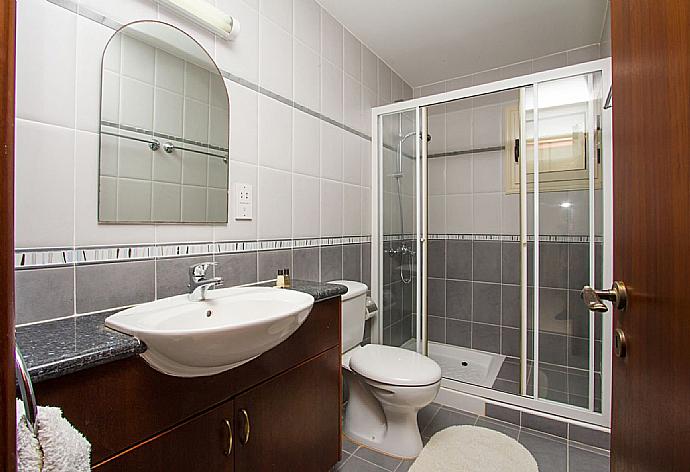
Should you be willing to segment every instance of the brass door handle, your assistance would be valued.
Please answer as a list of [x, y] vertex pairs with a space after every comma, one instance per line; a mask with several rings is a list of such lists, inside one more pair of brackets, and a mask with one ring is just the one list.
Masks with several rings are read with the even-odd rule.
[[232, 453], [233, 441], [233, 435], [231, 422], [227, 419], [224, 420], [228, 433], [228, 440], [227, 447], [225, 451], [225, 455], [228, 456]]
[[245, 445], [248, 443], [250, 435], [250, 422], [248, 413], [245, 409], [241, 409], [240, 412], [242, 419], [243, 424], [242, 427], [242, 435], [240, 438], [240, 444]]
[[604, 304], [602, 300], [610, 301], [617, 310], [624, 310], [627, 305], [627, 290], [625, 284], [619, 281], [615, 281], [610, 290], [596, 290], [589, 286], [585, 286], [581, 292], [581, 297], [589, 311], [604, 312], [608, 311], [608, 307]]

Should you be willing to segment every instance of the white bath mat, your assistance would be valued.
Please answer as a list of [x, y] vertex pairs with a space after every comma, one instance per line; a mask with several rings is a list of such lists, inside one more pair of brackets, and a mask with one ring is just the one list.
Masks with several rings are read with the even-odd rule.
[[538, 466], [530, 452], [515, 440], [501, 433], [485, 428], [463, 425], [450, 427], [435, 434], [429, 441], [411, 467], [408, 472], [538, 472]]

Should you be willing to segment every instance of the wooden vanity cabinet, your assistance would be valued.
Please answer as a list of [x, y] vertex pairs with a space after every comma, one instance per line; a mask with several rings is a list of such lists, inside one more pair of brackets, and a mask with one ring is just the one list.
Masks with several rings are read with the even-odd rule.
[[[99, 472], [131, 471], [202, 472], [226, 471], [247, 472], [275, 471], [326, 472], [340, 459], [341, 441], [341, 316], [340, 296], [316, 303], [304, 324], [284, 342], [255, 359], [237, 368], [210, 377], [182, 378], [164, 375], [151, 368], [139, 357], [132, 357], [36, 384], [36, 394], [40, 404], [61, 406], [65, 417], [91, 441], [93, 469]], [[232, 433], [232, 447], [228, 453]]]

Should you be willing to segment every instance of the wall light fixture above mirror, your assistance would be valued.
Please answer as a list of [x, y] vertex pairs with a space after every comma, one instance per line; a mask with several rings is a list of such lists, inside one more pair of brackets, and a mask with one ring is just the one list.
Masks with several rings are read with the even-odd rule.
[[223, 78], [212, 58], [194, 39], [176, 27], [158, 21], [140, 21], [125, 26], [116, 32], [105, 47], [102, 65], [100, 137], [99, 223], [226, 223], [228, 218], [229, 144], [229, 100]]

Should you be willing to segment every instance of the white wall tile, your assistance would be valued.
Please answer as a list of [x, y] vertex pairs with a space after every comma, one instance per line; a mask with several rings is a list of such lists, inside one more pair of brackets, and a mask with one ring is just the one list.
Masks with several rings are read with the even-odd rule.
[[320, 36], [320, 23], [321, 7], [313, 0], [294, 0], [293, 6], [294, 22], [294, 36], [301, 41], [314, 51], [319, 54], [321, 41]]
[[172, 153], [160, 152], [153, 153], [153, 179], [161, 182], [176, 183], [178, 184], [182, 182], [182, 156], [184, 151], [174, 150]]
[[489, 147], [493, 147], [499, 145], [502, 141], [501, 131], [502, 121], [502, 115], [500, 107], [496, 105], [493, 105], [474, 109], [473, 121], [473, 146], [478, 148]]
[[215, 35], [206, 28], [161, 5], [159, 9], [158, 20], [170, 24], [182, 30], [198, 42], [210, 57], [214, 57], [215, 53]]
[[386, 104], [391, 103], [391, 70], [384, 62], [379, 59], [378, 62], [378, 92], [379, 104]]
[[351, 33], [344, 28], [343, 67], [345, 72], [356, 80], [361, 81], [362, 79], [362, 46], [359, 40]]
[[501, 234], [520, 234], [520, 203], [519, 194], [515, 193], [513, 194], [504, 194], [502, 198], [501, 215]]
[[118, 185], [118, 213], [117, 217], [118, 221], [149, 221], [151, 217], [151, 196], [152, 185], [151, 181], [135, 180], [133, 179], [119, 178], [117, 183]]
[[186, 62], [185, 67], [185, 97], [194, 99], [203, 103], [209, 103], [210, 81], [210, 76], [209, 71], [193, 64], [189, 62]]
[[229, 81], [225, 81], [229, 90], [231, 111], [230, 124], [230, 130], [231, 134], [230, 143], [230, 154], [232, 159], [256, 164], [258, 160], [258, 94], [247, 88]]
[[326, 11], [322, 9], [321, 20], [321, 29], [322, 35], [321, 40], [322, 52], [322, 56], [341, 70], [343, 66], [343, 28], [341, 24]]
[[156, 49], [156, 63], [155, 86], [161, 87], [178, 94], [184, 94], [184, 60], [170, 54], [160, 49]]
[[182, 220], [189, 222], [204, 222], [206, 215], [206, 202], [207, 196], [205, 187], [201, 187], [190, 185], [182, 185]]
[[[100, 110], [101, 112], [100, 119], [116, 123], [120, 122], [120, 79], [120, 75], [104, 69], [102, 78]], [[93, 126], [98, 130], [99, 128], [99, 118], [97, 113]]]
[[446, 192], [445, 182], [446, 176], [446, 158], [434, 158], [428, 160], [428, 187], [430, 195], [444, 195]]
[[184, 151], [182, 153], [182, 184], [186, 185], [203, 186], [207, 186], [208, 164], [209, 157], [201, 154]]
[[299, 104], [316, 111], [320, 111], [320, 88], [321, 84], [320, 71], [320, 57], [318, 53], [310, 49], [298, 40], [294, 40], [294, 100]]
[[153, 123], [153, 86], [127, 77], [121, 77], [120, 114], [119, 123], [151, 130]]
[[362, 235], [370, 235], [372, 222], [371, 223], [372, 216], [371, 205], [372, 207], [371, 196], [371, 188], [363, 188], [362, 193], [362, 207], [361, 211], [362, 231]]
[[152, 159], [153, 153], [145, 143], [127, 139], [119, 138], [118, 155], [118, 177], [150, 180], [152, 175]]
[[398, 101], [403, 99], [403, 82], [401, 78], [397, 74], [393, 72], [391, 79], [391, 101], [393, 102]]
[[259, 164], [277, 169], [292, 170], [292, 109], [280, 102], [262, 95], [259, 99]]
[[183, 135], [185, 139], [201, 142], [207, 142], [208, 138], [209, 110], [207, 104], [192, 99], [186, 98], [184, 104], [184, 124]]
[[292, 56], [292, 39], [291, 35], [274, 23], [262, 17], [260, 21], [260, 85], [265, 88], [286, 98], [292, 98], [293, 89], [292, 76], [293, 59]]
[[152, 219], [155, 221], [171, 222], [180, 221], [181, 217], [181, 186], [177, 184], [173, 184], [153, 182], [152, 187]]
[[229, 164], [222, 159], [209, 156], [208, 161], [208, 174], [207, 183], [210, 188], [227, 189], [228, 184]]
[[208, 142], [213, 145], [219, 146], [224, 148], [228, 148], [229, 142], [229, 135], [230, 131], [229, 126], [229, 111], [227, 107], [220, 108], [213, 106], [210, 109], [209, 135]]
[[293, 30], [293, 2], [289, 0], [260, 0], [260, 6], [259, 4], [260, 13], [268, 18], [280, 26], [291, 34]]
[[95, 186], [99, 193], [99, 195], [93, 195], [98, 203], [98, 218], [104, 221], [116, 221], [117, 217], [117, 178], [105, 176], [100, 176], [99, 180], [100, 184]]
[[360, 143], [361, 138], [351, 133], [343, 133], [343, 182], [355, 185], [361, 185], [362, 152]]
[[449, 194], [468, 194], [473, 192], [473, 184], [472, 159], [471, 155], [460, 155], [456, 156], [450, 156], [446, 158], [446, 192]]
[[121, 38], [122, 43], [122, 66], [121, 73], [125, 76], [139, 80], [147, 84], [153, 85], [154, 81], [155, 59], [155, 53], [153, 47], [137, 39], [124, 35]]
[[73, 127], [75, 122], [76, 45], [76, 15], [65, 9], [43, 0], [25, 0], [17, 3], [16, 56], [16, 117], [58, 125]]
[[378, 94], [378, 59], [374, 53], [370, 51], [367, 47], [363, 46], [362, 49], [362, 78], [364, 85], [370, 89], [376, 91]]
[[321, 179], [321, 233], [322, 237], [334, 237], [343, 235], [342, 231], [343, 217], [343, 191], [342, 184], [331, 180]]
[[499, 192], [492, 194], [474, 194], [473, 199], [473, 216], [474, 220], [473, 227], [473, 232], [481, 234], [487, 233], [490, 234], [500, 234], [501, 230], [501, 200], [502, 196]]
[[293, 110], [293, 171], [296, 173], [309, 175], [317, 177], [320, 176], [320, 122], [317, 118], [297, 110]]
[[216, 46], [216, 60], [220, 68], [254, 83], [258, 83], [259, 53], [259, 15], [257, 11], [251, 8], [242, 0], [217, 0], [217, 5], [220, 9], [237, 18], [240, 23], [241, 33], [231, 41], [218, 40]]
[[372, 132], [372, 114], [371, 109], [377, 105], [377, 93], [364, 85], [362, 88], [362, 114], [360, 131], [364, 132], [366, 134], [371, 136]]
[[498, 192], [503, 189], [503, 177], [502, 172], [503, 154], [500, 150], [495, 152], [485, 152], [472, 155], [473, 165], [473, 190], [475, 193]]
[[258, 215], [259, 219], [258, 226], [258, 239], [266, 239], [283, 238], [292, 233], [292, 173], [274, 170], [259, 166]]
[[183, 96], [175, 93], [169, 92], [158, 87], [155, 91], [155, 100], [154, 125], [153, 129], [157, 132], [159, 132], [175, 136], [182, 136], [183, 130], [183, 111], [184, 105]]
[[158, 9], [156, 4], [143, 0], [119, 0], [115, 3], [110, 0], [80, 0], [79, 4], [118, 22], [125, 24], [133, 21], [140, 20], [151, 19], [155, 20], [158, 16], [157, 11]]
[[319, 237], [320, 233], [320, 179], [312, 177], [294, 174], [292, 183], [293, 201], [292, 199], [293, 209], [293, 238], [300, 238]]
[[429, 195], [429, 232], [432, 234], [442, 234], [446, 233], [446, 200], [445, 196], [435, 195]]
[[354, 129], [360, 129], [362, 116], [361, 109], [361, 103], [362, 99], [361, 92], [361, 84], [356, 80], [346, 74], [344, 75], [343, 90], [343, 122], [347, 125]]
[[322, 121], [320, 125], [321, 131], [321, 177], [338, 181], [342, 179], [343, 147], [343, 133], [341, 129]]
[[106, 44], [113, 31], [104, 26], [79, 16], [77, 22], [77, 36], [76, 63], [77, 67], [76, 76], [76, 88], [79, 92], [76, 102], [76, 128], [83, 130], [97, 132], [99, 128], [99, 106], [101, 89], [100, 85], [101, 69], [101, 58]]
[[451, 104], [447, 105], [446, 122], [446, 132], [445, 130], [446, 140], [445, 146], [447, 152], [466, 150], [473, 148], [472, 135], [473, 124], [472, 119], [472, 109], [465, 107], [465, 104], [470, 105], [471, 101], [464, 101], [460, 103]]
[[[20, 120], [16, 120], [15, 164], [15, 247], [71, 246], [73, 242], [74, 218], [73, 214], [74, 202], [74, 130]], [[92, 178], [96, 180], [96, 174], [92, 174]]]
[[360, 235], [362, 231], [361, 212], [362, 187], [355, 185], [343, 184], [343, 235], [350, 236], [356, 236]]
[[473, 232], [473, 208], [472, 195], [448, 195], [446, 199], [446, 232], [453, 234], [465, 234]]
[[207, 211], [206, 215], [207, 221], [215, 223], [224, 223], [228, 217], [228, 193], [225, 189], [211, 188], [207, 188]]
[[321, 66], [321, 110], [323, 114], [337, 121], [342, 121], [343, 109], [343, 74], [341, 70], [328, 61], [322, 61]]
[[372, 167], [371, 146], [371, 142], [361, 138], [359, 139], [360, 145], [361, 155], [362, 173], [361, 182], [362, 186], [367, 188], [371, 188], [372, 184]]

